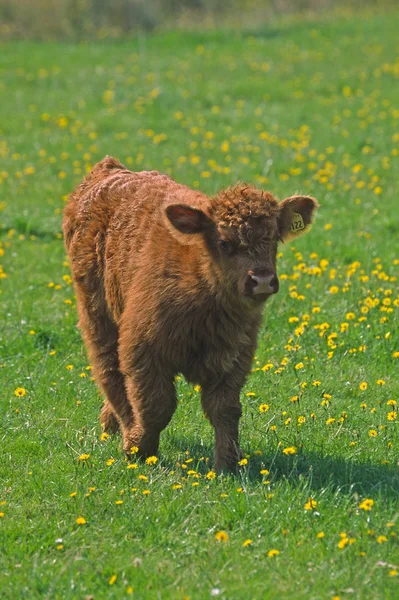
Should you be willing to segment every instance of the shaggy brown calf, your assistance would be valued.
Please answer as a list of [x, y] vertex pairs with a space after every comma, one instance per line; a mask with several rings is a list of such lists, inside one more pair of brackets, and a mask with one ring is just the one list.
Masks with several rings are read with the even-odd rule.
[[104, 430], [115, 431], [121, 427], [126, 453], [135, 445], [142, 456], [155, 455], [158, 449], [160, 433], [166, 427], [176, 408], [174, 377], [180, 371], [189, 381], [201, 385], [203, 408], [215, 430], [215, 468], [234, 468], [239, 457], [238, 427], [241, 414], [240, 391], [250, 370], [265, 301], [279, 289], [276, 271], [277, 242], [304, 233], [311, 221], [317, 202], [309, 196], [293, 196], [278, 203], [270, 193], [242, 184], [222, 191], [212, 198], [190, 189], [155, 171], [132, 173], [113, 158], [107, 157], [96, 166], [71, 196], [64, 215], [63, 228], [77, 296], [80, 325], [97, 381], [107, 397], [100, 416]]

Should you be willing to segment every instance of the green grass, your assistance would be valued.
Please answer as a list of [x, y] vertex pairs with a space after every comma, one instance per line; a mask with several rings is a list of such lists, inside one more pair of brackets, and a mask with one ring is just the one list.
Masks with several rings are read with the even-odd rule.
[[[399, 109], [397, 104], [399, 15], [284, 25], [251, 33], [164, 34], [121, 43], [63, 44], [10, 43], [3, 46], [0, 58], [1, 83], [0, 252], [0, 324], [1, 429], [0, 498], [0, 597], [5, 598], [75, 598], [200, 599], [215, 596], [225, 599], [398, 599], [399, 568], [398, 377], [398, 207]], [[133, 170], [158, 169], [180, 181], [209, 193], [242, 179], [272, 190], [280, 199], [299, 190], [317, 197], [322, 205], [312, 231], [294, 244], [282, 245], [279, 263], [281, 290], [267, 305], [253, 371], [243, 392], [242, 446], [249, 459], [236, 475], [211, 477], [213, 434], [200, 409], [199, 393], [182, 380], [178, 381], [179, 408], [162, 438], [158, 464], [128, 469], [118, 436], [102, 441], [99, 420], [101, 399], [93, 381], [76, 323], [76, 306], [60, 232], [61, 216], [67, 193], [104, 154], [116, 155]], [[366, 498], [375, 501], [369, 512], [359, 507]], [[219, 531], [227, 532], [228, 541], [216, 541]], [[292, 446], [296, 454], [283, 454]], [[80, 515], [87, 524], [75, 523]]]

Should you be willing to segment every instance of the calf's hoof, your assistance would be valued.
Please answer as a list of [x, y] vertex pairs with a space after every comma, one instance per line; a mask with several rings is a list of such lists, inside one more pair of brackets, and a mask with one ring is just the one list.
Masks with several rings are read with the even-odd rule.
[[126, 432], [124, 435], [124, 439], [123, 448], [128, 457], [147, 458], [156, 455], [158, 451], [159, 441], [159, 437], [151, 436], [147, 436], [138, 434], [134, 432]]
[[244, 457], [242, 450], [238, 447], [232, 451], [228, 453], [221, 454], [215, 453], [214, 468], [218, 473], [223, 471], [232, 472], [236, 472], [238, 468], [238, 462]]

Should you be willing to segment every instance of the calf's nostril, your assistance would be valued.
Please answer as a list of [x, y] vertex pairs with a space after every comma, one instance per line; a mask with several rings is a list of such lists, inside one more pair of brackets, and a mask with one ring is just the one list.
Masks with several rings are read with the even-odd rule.
[[270, 287], [273, 288], [274, 291], [277, 292], [279, 287], [279, 282], [277, 276], [273, 275], [269, 282]]

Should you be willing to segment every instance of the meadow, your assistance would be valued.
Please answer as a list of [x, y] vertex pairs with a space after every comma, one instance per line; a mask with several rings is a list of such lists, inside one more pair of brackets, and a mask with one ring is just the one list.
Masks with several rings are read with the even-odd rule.
[[[399, 161], [399, 13], [292, 22], [247, 32], [161, 33], [129, 40], [80, 43], [6, 42], [0, 52], [0, 265], [0, 450], [0, 597], [5, 599], [134, 598], [141, 600], [163, 599], [292, 600], [399, 599], [399, 287], [398, 165]], [[210, 194], [239, 180], [254, 183], [282, 198], [299, 191], [315, 196], [322, 205], [309, 235], [281, 246], [279, 256], [280, 293], [267, 303], [253, 370], [242, 393], [241, 443], [246, 457], [237, 467], [237, 474], [216, 474], [212, 468], [213, 433], [200, 408], [200, 390], [177, 378], [179, 408], [162, 436], [158, 460], [126, 462], [119, 437], [102, 434], [99, 422], [101, 401], [78, 329], [75, 298], [61, 233], [62, 212], [69, 192], [105, 154], [115, 155], [132, 170], [157, 169]]]

